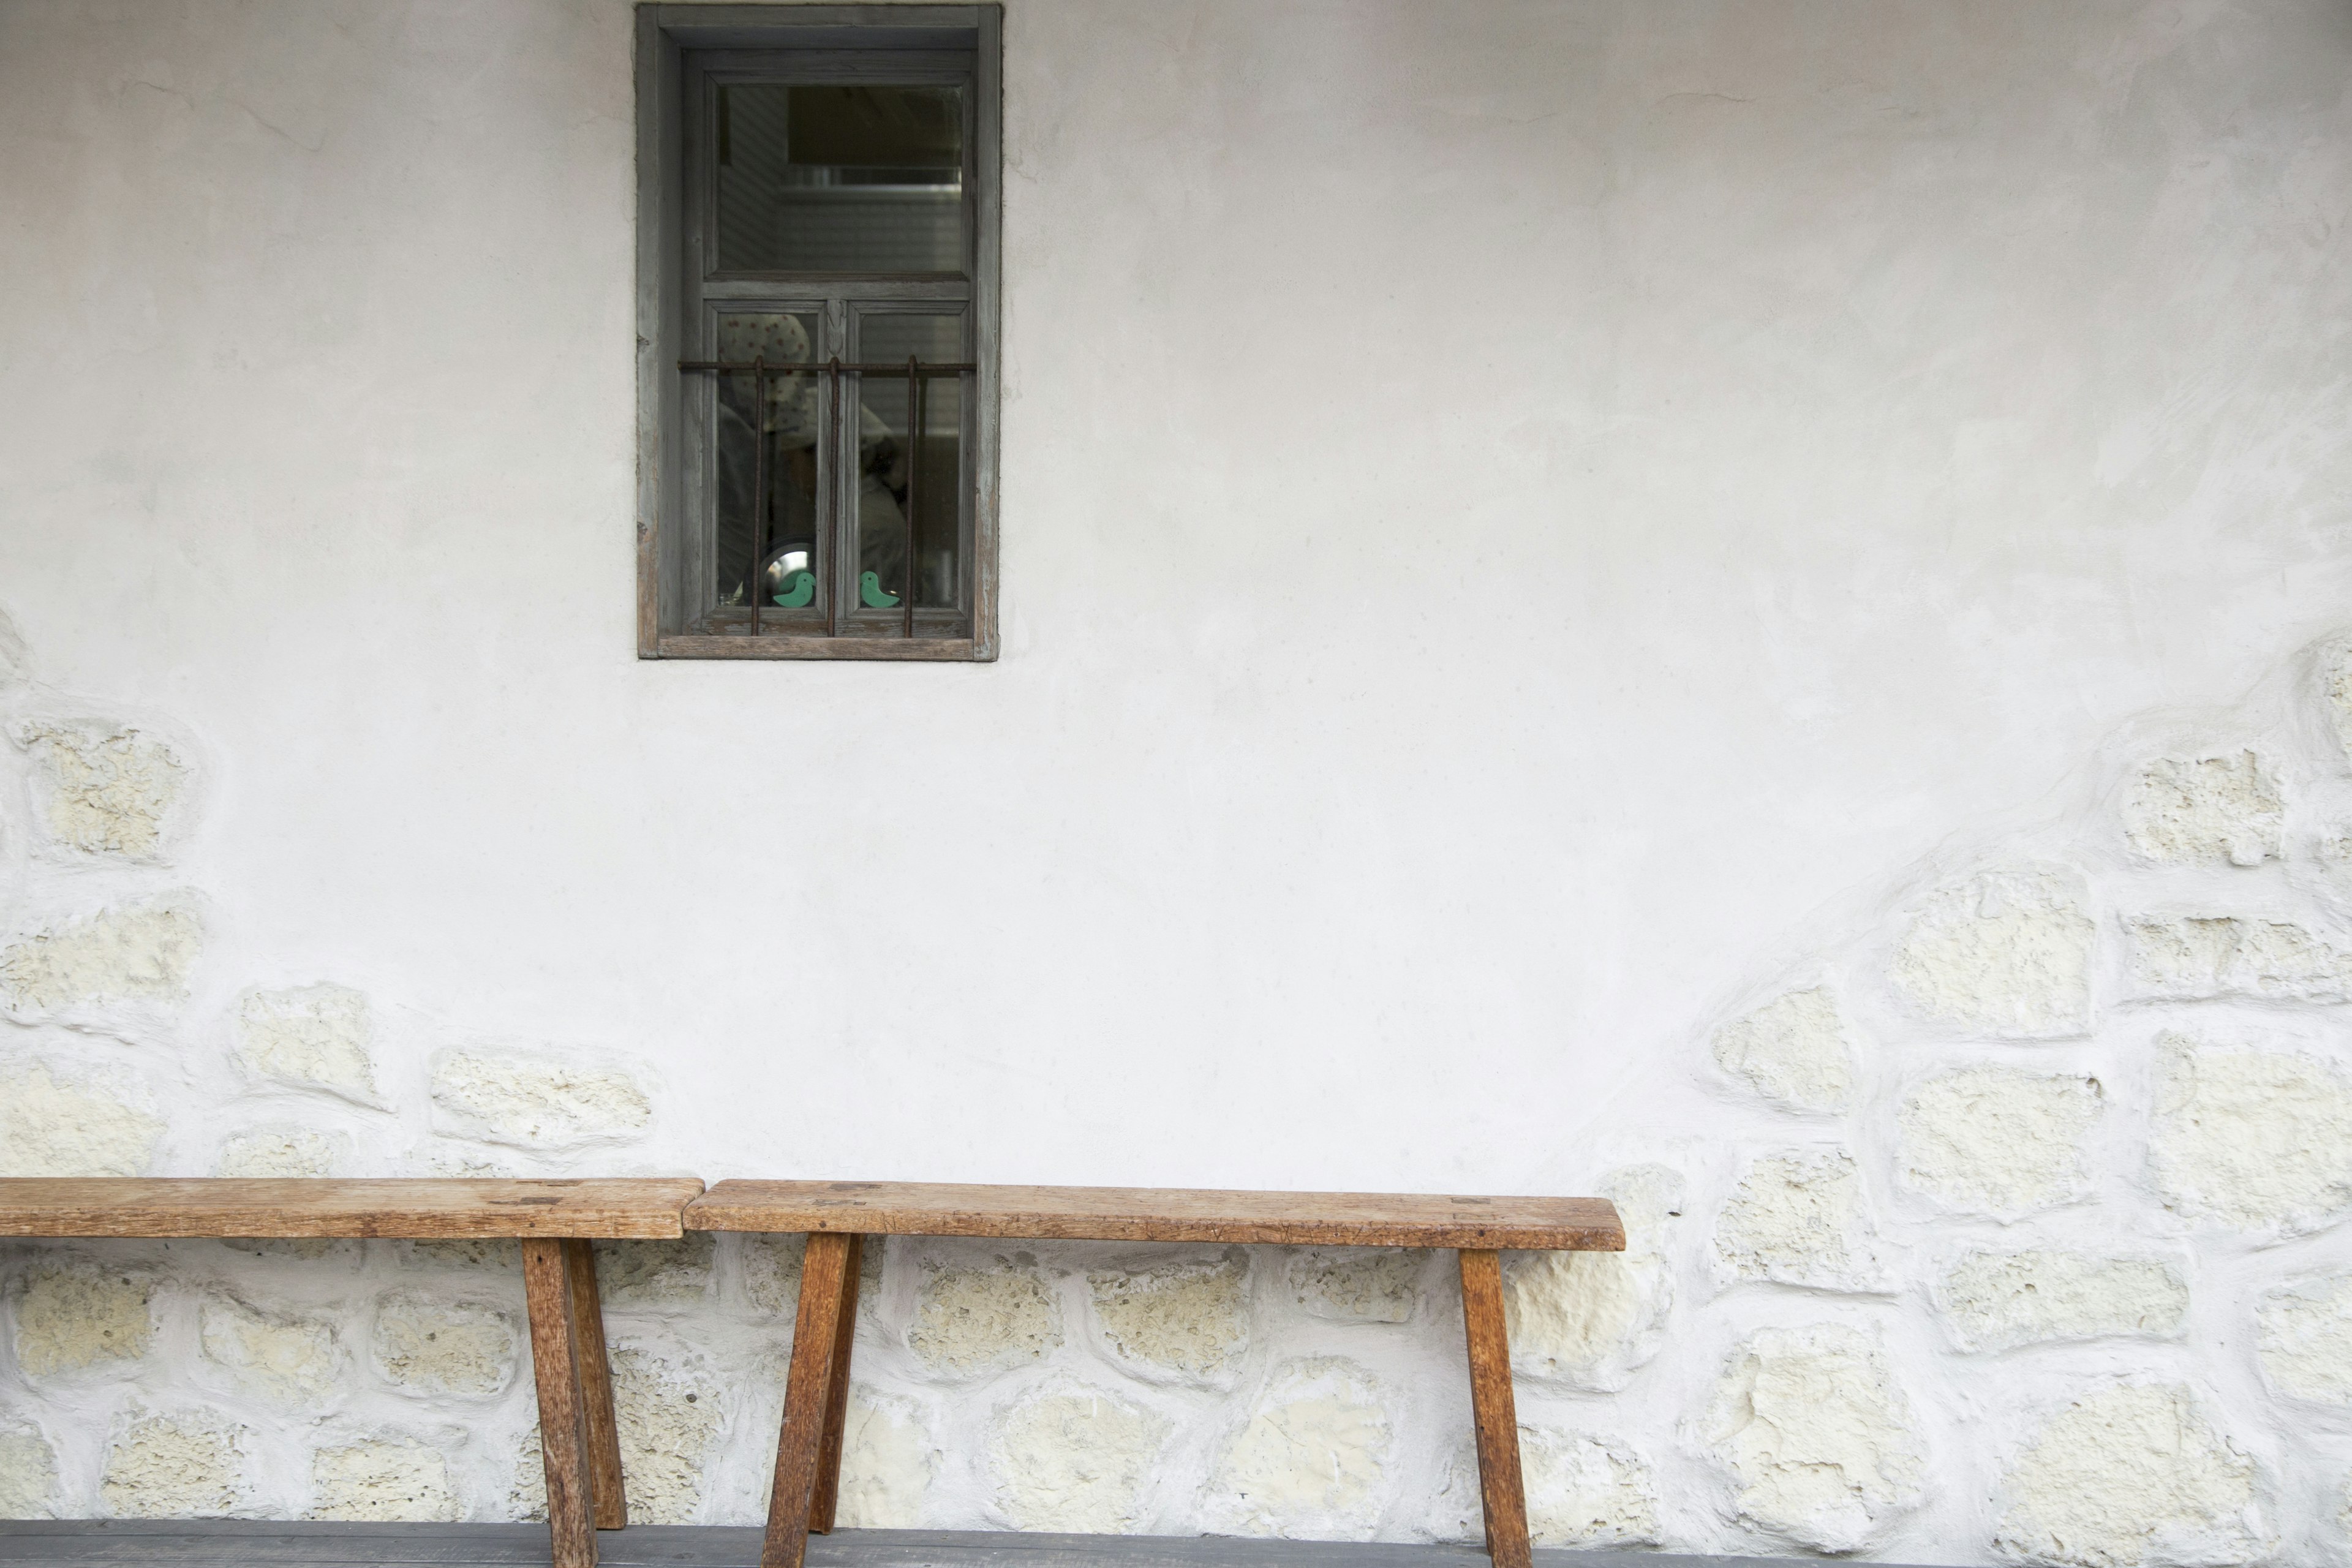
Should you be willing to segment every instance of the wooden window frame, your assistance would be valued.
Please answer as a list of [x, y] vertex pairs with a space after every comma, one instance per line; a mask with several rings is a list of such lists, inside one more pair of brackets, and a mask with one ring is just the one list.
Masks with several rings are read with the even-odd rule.
[[[992, 662], [998, 655], [999, 272], [1002, 189], [1002, 6], [876, 4], [868, 5], [639, 4], [635, 48], [637, 130], [637, 654], [640, 658]], [[690, 390], [678, 366], [702, 337], [698, 313], [740, 284], [689, 274], [705, 249], [689, 242], [688, 226], [710, 210], [686, 189], [689, 119], [698, 103], [688, 59], [778, 49], [848, 57], [884, 49], [913, 63], [945, 52], [968, 53], [973, 60], [968, 190], [973, 245], [970, 281], [943, 289], [939, 280], [835, 281], [827, 292], [907, 303], [956, 303], [969, 312], [972, 373], [965, 397], [970, 447], [969, 636], [905, 636], [780, 634], [715, 635], [692, 630], [707, 567], [696, 551], [689, 466], [702, 460], [686, 404]], [[791, 281], [776, 280], [752, 290], [761, 300], [803, 299]]]

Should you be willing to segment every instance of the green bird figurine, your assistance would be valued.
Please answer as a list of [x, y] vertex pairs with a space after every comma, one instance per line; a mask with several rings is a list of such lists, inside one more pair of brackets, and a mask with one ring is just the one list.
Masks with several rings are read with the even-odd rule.
[[859, 582], [861, 600], [867, 608], [895, 608], [900, 602], [899, 596], [883, 591], [877, 571], [868, 570], [862, 574]]
[[812, 571], [801, 570], [791, 574], [785, 579], [784, 591], [773, 595], [773, 603], [781, 607], [793, 608], [805, 607], [813, 602], [815, 591], [815, 581]]

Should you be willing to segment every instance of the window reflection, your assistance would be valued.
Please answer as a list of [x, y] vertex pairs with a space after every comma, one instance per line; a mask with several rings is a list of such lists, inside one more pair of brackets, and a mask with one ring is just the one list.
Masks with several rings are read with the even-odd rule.
[[717, 264], [721, 270], [878, 273], [961, 272], [968, 249], [962, 188], [962, 90], [952, 87], [738, 84], [719, 86], [716, 92]]

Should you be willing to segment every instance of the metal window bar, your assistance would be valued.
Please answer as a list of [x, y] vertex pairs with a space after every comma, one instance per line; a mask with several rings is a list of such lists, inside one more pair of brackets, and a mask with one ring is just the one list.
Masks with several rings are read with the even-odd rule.
[[[839, 378], [845, 374], [905, 374], [908, 386], [906, 573], [902, 584], [902, 637], [912, 639], [919, 579], [917, 503], [921, 437], [925, 429], [924, 388], [932, 378], [976, 374], [980, 367], [975, 362], [923, 362], [912, 355], [903, 363], [844, 363], [835, 357], [822, 364], [768, 365], [761, 355], [749, 362], [680, 360], [679, 372], [752, 376], [755, 392], [753, 543], [748, 589], [751, 605], [750, 636], [761, 636], [761, 613], [765, 589], [761, 575], [769, 542], [770, 503], [767, 468], [768, 405], [764, 388], [769, 378], [796, 375], [827, 375], [830, 395], [820, 406], [818, 443], [837, 440], [843, 405]], [[833, 484], [825, 534], [837, 550], [849, 484]], [[839, 594], [825, 592], [827, 637], [837, 636]]]

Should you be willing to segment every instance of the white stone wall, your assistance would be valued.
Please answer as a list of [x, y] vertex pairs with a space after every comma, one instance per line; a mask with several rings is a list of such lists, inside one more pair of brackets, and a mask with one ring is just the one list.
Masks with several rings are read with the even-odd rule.
[[[1609, 1194], [1632, 1226], [1626, 1255], [1507, 1260], [1532, 1521], [1544, 1542], [2084, 1565], [2343, 1562], [2352, 1546], [2352, 660], [2340, 541], [2352, 397], [2340, 336], [2352, 48], [2333, 0], [2256, 7], [1573, 5], [1011, 4], [1007, 54], [1006, 658], [991, 670], [644, 666], [630, 659], [629, 17], [623, 5], [511, 0], [430, 13], [352, 0], [115, 11], [22, 0], [0, 64], [0, 1172], [783, 1174]], [[900, 1242], [868, 1257], [843, 1510], [847, 1522], [1470, 1540], [1479, 1525], [1451, 1260], [1443, 1255]], [[512, 1519], [541, 1500], [517, 1259], [498, 1244], [0, 1244], [0, 1513]], [[724, 1237], [604, 1251], [628, 1477], [639, 1520], [751, 1521], [761, 1509], [799, 1267], [792, 1242]]]

